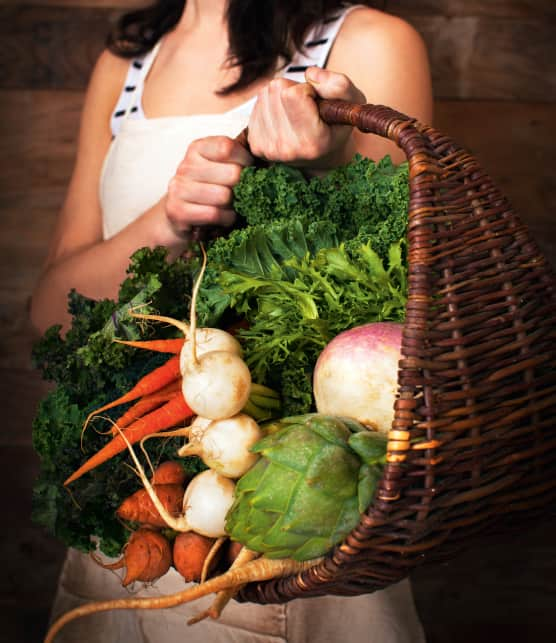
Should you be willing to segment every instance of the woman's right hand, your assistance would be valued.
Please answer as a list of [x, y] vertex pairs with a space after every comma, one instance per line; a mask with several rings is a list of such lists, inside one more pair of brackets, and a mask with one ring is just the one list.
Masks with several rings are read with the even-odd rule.
[[234, 139], [222, 136], [213, 136], [195, 140], [189, 146], [186, 154], [170, 182], [164, 202], [164, 208], [169, 231], [176, 237], [182, 240], [187, 238], [193, 226], [220, 226], [229, 227], [233, 225], [236, 215], [232, 208], [233, 193], [232, 188], [239, 181], [241, 170], [245, 167], [253, 164], [253, 158], [244, 146]]

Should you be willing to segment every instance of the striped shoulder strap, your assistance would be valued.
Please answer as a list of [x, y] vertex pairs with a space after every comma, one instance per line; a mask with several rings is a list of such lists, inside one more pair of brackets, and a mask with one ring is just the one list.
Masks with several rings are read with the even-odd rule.
[[327, 18], [311, 27], [306, 37], [303, 49], [295, 53], [290, 63], [283, 71], [281, 75], [282, 77], [299, 82], [305, 82], [304, 73], [308, 66], [312, 66], [325, 67], [330, 51], [337, 35], [347, 15], [353, 10], [364, 5], [350, 5], [335, 12]]
[[111, 125], [112, 135], [115, 136], [119, 133], [122, 122], [131, 114], [140, 118], [144, 117], [141, 100], [143, 91], [144, 81], [156, 57], [160, 45], [159, 41], [152, 50], [143, 55], [132, 60], [129, 66], [123, 88], [111, 118]]

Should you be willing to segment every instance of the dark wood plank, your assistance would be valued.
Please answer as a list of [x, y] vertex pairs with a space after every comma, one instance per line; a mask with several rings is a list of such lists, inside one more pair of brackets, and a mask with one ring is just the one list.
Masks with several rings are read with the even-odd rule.
[[65, 190], [76, 152], [80, 115], [84, 98], [83, 91], [21, 89], [0, 91], [0, 118], [3, 125], [0, 146], [2, 150], [2, 171], [0, 177], [0, 207], [13, 210], [15, 204], [10, 201], [14, 194], [29, 193], [29, 185], [33, 186], [32, 194], [42, 193], [35, 206], [46, 199], [50, 204], [61, 196], [55, 189]]
[[459, 0], [386, 0], [386, 8], [389, 12], [407, 17], [426, 15], [434, 15], [450, 17], [459, 16], [473, 16], [519, 18], [553, 17], [556, 13], [556, 6], [552, 0], [487, 0], [467, 0], [463, 2]]
[[38, 371], [32, 370], [30, 364], [27, 369], [23, 368], [8, 369], [4, 367], [0, 368], [0, 376], [2, 380], [0, 387], [5, 417], [9, 419], [9, 430], [7, 429], [0, 434], [0, 447], [32, 447], [32, 425], [37, 409], [40, 400], [45, 396], [52, 385], [43, 381]]
[[474, 16], [449, 17], [436, 16], [415, 16], [411, 21], [427, 43], [431, 65], [434, 95], [439, 98], [523, 100], [524, 101], [556, 101], [556, 43], [554, 36], [556, 26], [554, 19], [535, 19], [483, 18]]
[[0, 577], [0, 619], [2, 623], [1, 641], [24, 641], [28, 643], [40, 643], [44, 634], [61, 564], [65, 553], [65, 547], [31, 521], [31, 496], [33, 482], [38, 472], [38, 458], [29, 446], [2, 446], [0, 448], [0, 465], [5, 483], [2, 488], [2, 505], [10, 521], [10, 535], [0, 540], [0, 561], [3, 571]]
[[[552, 0], [535, 0], [531, 3], [524, 0], [490, 0], [486, 2], [482, 0], [468, 0], [464, 3], [459, 0], [386, 0], [386, 8], [388, 12], [406, 16], [425, 15], [465, 16], [496, 16], [528, 18], [542, 16], [556, 16], [556, 6]], [[149, 0], [4, 0], [0, 0], [0, 6], [26, 6], [65, 7], [102, 7], [132, 10], [141, 6], [150, 4]], [[382, 6], [380, 0], [376, 6]]]
[[[555, 19], [539, 12], [532, 16], [502, 16], [423, 14], [407, 16], [422, 34], [429, 48], [432, 66], [435, 95], [440, 98], [510, 99], [556, 101], [556, 46], [554, 37]], [[2, 6], [0, 10], [0, 33], [2, 52], [0, 68], [0, 88], [40, 88], [79, 89], [85, 86], [95, 59], [101, 50], [110, 24], [118, 14], [118, 9], [83, 7]]]
[[0, 33], [2, 52], [0, 56], [0, 74], [3, 88], [36, 88], [81, 89], [85, 87], [94, 62], [103, 48], [108, 29], [116, 14], [113, 9], [49, 7], [34, 6], [0, 7]]
[[556, 148], [551, 130], [556, 114], [556, 104], [494, 101], [436, 101], [435, 106], [435, 127], [450, 136], [473, 154], [491, 176], [530, 229], [531, 233], [556, 268], [556, 227], [553, 222], [556, 209], [556, 179], [552, 170], [556, 163]]

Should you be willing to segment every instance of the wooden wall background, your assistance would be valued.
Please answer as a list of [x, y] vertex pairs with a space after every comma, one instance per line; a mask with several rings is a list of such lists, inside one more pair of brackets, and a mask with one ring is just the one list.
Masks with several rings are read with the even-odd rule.
[[[0, 0], [0, 163], [0, 215], [2, 220], [0, 243], [0, 379], [2, 383], [3, 425], [0, 435], [0, 469], [3, 473], [4, 518], [11, 522], [10, 536], [1, 540], [0, 608], [3, 624], [0, 640], [38, 642], [43, 632], [64, 549], [30, 522], [30, 492], [37, 465], [31, 446], [31, 423], [37, 401], [46, 389], [31, 368], [29, 356], [32, 337], [27, 321], [26, 305], [45, 254], [47, 241], [71, 171], [83, 93], [93, 62], [102, 48], [107, 28], [121, 10], [132, 5], [132, 0]], [[435, 125], [471, 150], [508, 195], [548, 257], [556, 264], [556, 135], [556, 2], [549, 0], [389, 0], [388, 9], [407, 18], [424, 35], [431, 56], [436, 104]], [[508, 643], [554, 639], [556, 575], [555, 523], [549, 522], [520, 535], [468, 553], [446, 565], [417, 570], [414, 576], [416, 599], [431, 643], [504, 640]]]

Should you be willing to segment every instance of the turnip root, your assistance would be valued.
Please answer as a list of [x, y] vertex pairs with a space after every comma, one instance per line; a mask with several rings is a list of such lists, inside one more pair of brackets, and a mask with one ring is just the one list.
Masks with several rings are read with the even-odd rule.
[[127, 446], [136, 468], [136, 472], [156, 509], [167, 526], [179, 532], [194, 531], [206, 536], [218, 538], [226, 535], [225, 526], [226, 514], [233, 503], [235, 484], [231, 479], [225, 477], [210, 469], [205, 470], [194, 477], [188, 485], [183, 498], [183, 514], [173, 515], [168, 511], [157, 495], [134, 451], [124, 433], [120, 433]]
[[263, 437], [263, 433], [255, 420], [248, 415], [240, 413], [230, 418], [212, 421], [201, 430], [191, 434], [190, 442], [178, 450], [179, 456], [198, 455], [206, 465], [224, 476], [236, 479], [240, 477], [250, 469], [259, 457], [248, 450]]
[[133, 598], [94, 602], [83, 605], [68, 612], [55, 621], [48, 631], [44, 643], [52, 643], [57, 633], [68, 623], [78, 618], [100, 612], [119, 609], [164, 609], [174, 607], [197, 599], [207, 595], [230, 589], [236, 591], [246, 583], [263, 581], [288, 576], [306, 571], [320, 562], [321, 558], [300, 562], [289, 559], [268, 559], [261, 557], [235, 569], [231, 569], [219, 576], [212, 578], [201, 584], [186, 589], [171, 595], [149, 598]]
[[183, 515], [168, 525], [179, 531], [187, 531], [191, 530], [209, 537], [217, 537], [226, 536], [225, 521], [227, 513], [233, 503], [235, 484], [231, 479], [222, 476], [212, 469], [208, 469], [196, 475], [188, 485], [183, 500]]
[[182, 393], [189, 407], [197, 414], [210, 419], [224, 419], [235, 415], [241, 411], [248, 401], [251, 387], [251, 374], [246, 364], [238, 355], [225, 351], [212, 351], [198, 357], [194, 355], [187, 363], [182, 382]]
[[394, 415], [394, 405], [397, 389], [398, 363], [400, 359], [402, 324], [391, 322], [376, 322], [353, 328], [337, 335], [323, 350], [316, 363], [313, 379], [313, 391], [318, 412], [330, 415], [351, 417], [372, 429], [385, 433], [390, 430]]

